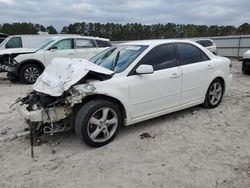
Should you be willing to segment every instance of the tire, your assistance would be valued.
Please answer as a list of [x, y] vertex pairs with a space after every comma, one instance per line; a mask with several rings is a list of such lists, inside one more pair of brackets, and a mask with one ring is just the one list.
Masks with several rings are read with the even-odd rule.
[[122, 124], [122, 117], [121, 112], [118, 106], [112, 102], [105, 100], [101, 99], [97, 99], [88, 102], [82, 106], [76, 116], [75, 123], [75, 129], [76, 135], [88, 145], [94, 147], [100, 147], [105, 145], [111, 142], [115, 137], [117, 135]]
[[32, 63], [31, 64], [27, 64], [22, 67], [21, 68], [19, 74], [20, 80], [25, 83], [28, 84], [33, 84], [41, 74], [42, 73], [42, 69], [38, 66]]
[[243, 61], [242, 66], [242, 73], [246, 75], [249, 75], [250, 73], [250, 71], [246, 69], [245, 63]]
[[213, 108], [217, 107], [220, 103], [223, 97], [224, 93], [224, 85], [222, 81], [219, 79], [217, 78], [213, 80], [213, 81], [208, 88], [208, 91], [207, 89], [205, 100], [203, 104], [206, 108]]

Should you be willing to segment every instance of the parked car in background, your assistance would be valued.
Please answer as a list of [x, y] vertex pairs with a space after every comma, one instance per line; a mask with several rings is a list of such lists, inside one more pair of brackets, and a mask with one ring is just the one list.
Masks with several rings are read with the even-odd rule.
[[11, 81], [15, 81], [20, 80], [25, 83], [30, 84], [34, 83], [40, 75], [51, 60], [56, 57], [82, 58], [88, 59], [103, 50], [107, 47], [111, 46], [110, 41], [107, 39], [95, 37], [91, 37], [75, 35], [67, 35], [65, 36], [55, 37], [51, 39], [47, 39], [46, 43], [42, 45], [39, 49], [27, 49], [23, 48], [19, 49], [0, 50], [0, 68], [1, 68], [8, 72], [8, 76]]
[[227, 58], [213, 55], [211, 52], [194, 42], [179, 40], [149, 40], [147, 41], [137, 41], [121, 44], [108, 48], [90, 59], [90, 61], [79, 59], [57, 58], [52, 61], [38, 79], [34, 85], [34, 91], [27, 96], [19, 100], [19, 105], [20, 112], [33, 131], [44, 132], [50, 134], [62, 131], [68, 130], [73, 127], [78, 135], [86, 144], [96, 147], [102, 146], [113, 140], [122, 125], [126, 126], [179, 110], [193, 106], [203, 104], [208, 108], [214, 108], [219, 105], [225, 92], [228, 91], [232, 78], [230, 73], [231, 61]]
[[38, 48], [46, 41], [51, 38], [58, 36], [65, 36], [62, 34], [49, 34], [43, 33], [43, 34], [25, 35], [13, 35], [6, 38], [0, 45], [0, 50], [6, 49], [19, 48]]
[[242, 72], [245, 74], [250, 74], [250, 50], [249, 50], [247, 51], [243, 54]]
[[198, 39], [193, 39], [193, 41], [194, 41], [206, 48], [210, 51], [216, 55], [217, 55], [217, 47], [215, 43], [212, 39], [205, 39], [202, 38]]

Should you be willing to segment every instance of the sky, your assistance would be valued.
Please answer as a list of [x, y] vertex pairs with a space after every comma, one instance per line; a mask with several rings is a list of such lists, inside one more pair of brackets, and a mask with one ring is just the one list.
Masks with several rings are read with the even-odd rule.
[[170, 22], [180, 24], [231, 25], [238, 26], [244, 23], [250, 22], [249, 17], [250, 19], [250, 0], [41, 0], [0, 0], [0, 24], [18, 22], [29, 22], [41, 24], [45, 26], [52, 25], [58, 30], [61, 30], [63, 26], [67, 26], [71, 23], [80, 22], [96, 22], [105, 23], [109, 22], [125, 24], [130, 23], [155, 24], [160, 23], [164, 24]]

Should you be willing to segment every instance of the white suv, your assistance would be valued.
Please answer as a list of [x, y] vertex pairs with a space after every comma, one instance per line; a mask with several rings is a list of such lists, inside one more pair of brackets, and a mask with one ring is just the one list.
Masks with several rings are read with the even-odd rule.
[[43, 45], [38, 49], [23, 49], [25, 48], [18, 49], [0, 50], [0, 68], [1, 68], [8, 72], [8, 78], [12, 81], [20, 80], [25, 83], [30, 84], [34, 83], [43, 71], [46, 66], [50, 63], [53, 58], [58, 57], [81, 58], [88, 59], [98, 53], [105, 49], [106, 47], [111, 46], [110, 41], [107, 39], [96, 37], [90, 37], [75, 35], [76, 36], [71, 36], [57, 37], [50, 39]]

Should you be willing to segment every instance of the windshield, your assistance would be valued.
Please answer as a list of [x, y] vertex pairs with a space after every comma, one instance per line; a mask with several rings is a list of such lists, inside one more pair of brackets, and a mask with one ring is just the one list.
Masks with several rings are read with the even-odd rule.
[[45, 48], [50, 44], [56, 40], [50, 39], [49, 39], [44, 42], [46, 43], [42, 43], [44, 44], [38, 49], [44, 49]]
[[117, 73], [119, 73], [123, 71], [140, 55], [148, 46], [144, 45], [121, 45], [114, 47], [110, 47], [90, 59], [90, 61], [96, 64], [106, 68], [113, 71]]

